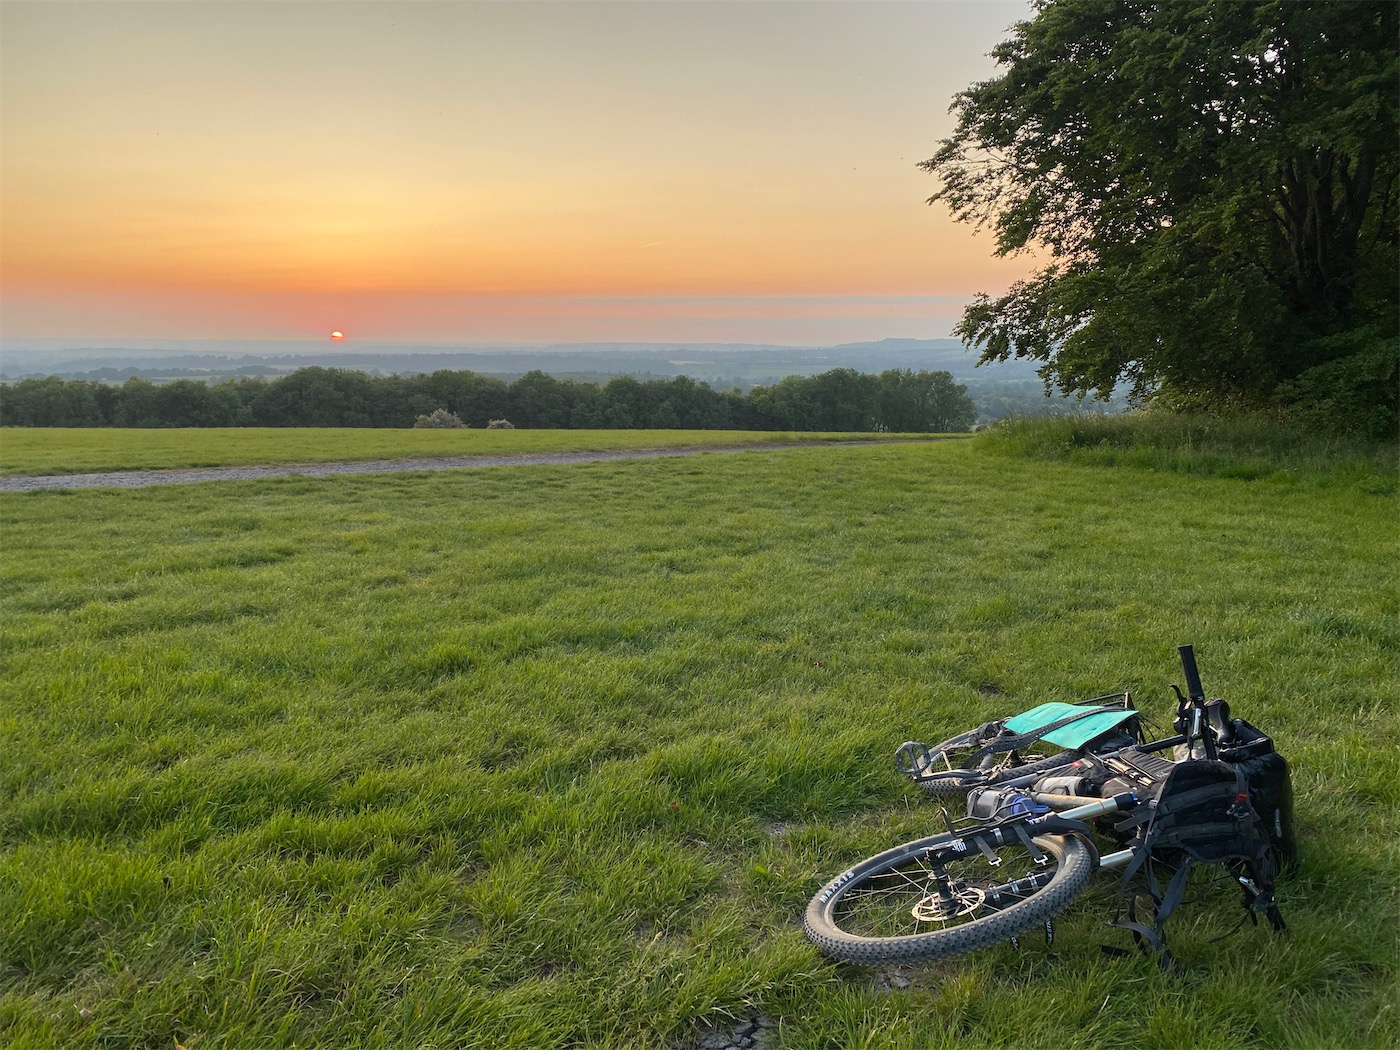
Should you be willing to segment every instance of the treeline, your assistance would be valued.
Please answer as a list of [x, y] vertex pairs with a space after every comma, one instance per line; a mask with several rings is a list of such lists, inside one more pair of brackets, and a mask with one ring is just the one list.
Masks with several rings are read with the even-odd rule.
[[510, 383], [469, 371], [441, 371], [415, 376], [375, 376], [349, 370], [308, 367], [277, 379], [243, 378], [211, 384], [185, 378], [158, 385], [136, 377], [119, 386], [50, 377], [24, 380], [0, 388], [0, 425], [38, 427], [411, 427], [417, 417], [443, 408], [474, 428], [502, 418], [521, 428], [626, 429], [720, 429], [822, 431], [949, 432], [969, 429], [977, 412], [964, 387], [955, 384], [950, 373], [893, 369], [874, 375], [843, 367], [813, 376], [790, 376], [771, 386], [722, 393], [684, 376], [645, 381], [622, 375], [602, 384], [557, 379], [535, 370]]

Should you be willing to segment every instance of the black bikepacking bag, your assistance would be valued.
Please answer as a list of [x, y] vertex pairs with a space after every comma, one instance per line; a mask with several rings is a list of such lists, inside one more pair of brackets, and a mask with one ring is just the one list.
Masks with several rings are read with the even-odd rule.
[[[1112, 826], [1115, 834], [1137, 851], [1123, 875], [1123, 894], [1129, 908], [1129, 921], [1115, 921], [1158, 950], [1165, 949], [1161, 938], [1163, 923], [1184, 897], [1188, 873], [1195, 863], [1225, 864], [1235, 872], [1244, 890], [1243, 905], [1252, 920], [1262, 912], [1277, 931], [1285, 927], [1273, 898], [1276, 867], [1272, 843], [1252, 802], [1252, 790], [1239, 763], [1193, 759], [1170, 762], [1150, 756], [1137, 756], [1133, 762], [1108, 760], [1118, 774], [1104, 790], [1134, 790], [1144, 801]], [[1129, 882], [1140, 870], [1145, 874], [1154, 912], [1151, 928], [1136, 922]], [[1165, 860], [1175, 870], [1166, 887], [1158, 886], [1151, 859]]]
[[1147, 804], [1148, 812], [1144, 837], [1151, 848], [1158, 850], [1180, 850], [1200, 863], [1222, 863], [1229, 860], [1252, 860], [1270, 847], [1261, 819], [1253, 806], [1247, 779], [1239, 768], [1223, 761], [1188, 760], [1175, 763], [1165, 779], [1155, 785]]
[[1241, 772], [1248, 784], [1252, 805], [1259, 815], [1273, 850], [1280, 873], [1290, 875], [1296, 872], [1298, 861], [1297, 848], [1293, 825], [1293, 793], [1288, 763], [1276, 750], [1270, 737], [1243, 719], [1234, 719], [1230, 722], [1231, 732], [1225, 734], [1219, 749], [1219, 758]]

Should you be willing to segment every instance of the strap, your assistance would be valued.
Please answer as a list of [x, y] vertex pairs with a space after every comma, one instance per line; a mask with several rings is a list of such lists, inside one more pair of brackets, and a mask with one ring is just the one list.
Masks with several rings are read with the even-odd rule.
[[[1162, 936], [1164, 923], [1184, 898], [1191, 869], [1196, 861], [1192, 846], [1216, 840], [1234, 843], [1231, 848], [1252, 850], [1242, 857], [1238, 851], [1230, 855], [1246, 861], [1252, 879], [1238, 878], [1243, 888], [1246, 917], [1255, 923], [1262, 913], [1276, 932], [1287, 929], [1273, 896], [1275, 874], [1272, 854], [1259, 817], [1251, 802], [1248, 783], [1241, 769], [1234, 767], [1235, 797], [1226, 811], [1227, 820], [1178, 823], [1177, 813], [1228, 792], [1228, 780], [1194, 788], [1149, 802], [1114, 826], [1120, 833], [1132, 828], [1137, 833], [1130, 846], [1134, 853], [1122, 876], [1119, 906], [1111, 926], [1129, 930], [1139, 948], [1158, 952], [1163, 970], [1175, 967]], [[1162, 890], [1159, 886], [1151, 862], [1153, 851], [1164, 848], [1185, 850], [1185, 858]], [[1130, 889], [1130, 882], [1142, 870], [1154, 909], [1152, 927], [1136, 920], [1136, 895]], [[1212, 863], [1225, 860], [1220, 858], [1208, 858]], [[1125, 902], [1128, 918], [1122, 919]]]
[[1135, 942], [1141, 948], [1144, 942], [1148, 947], [1143, 951], [1166, 952], [1165, 942], [1160, 938], [1155, 930], [1135, 921], [1115, 921], [1108, 924], [1111, 926], [1127, 930], [1133, 934]]
[[1002, 861], [998, 854], [992, 849], [983, 836], [979, 835], [972, 839], [991, 867], [995, 868], [1000, 866]]
[[[1172, 955], [1172, 951], [1160, 937], [1140, 923], [1108, 923], [1124, 930], [1133, 931], [1133, 940], [1142, 951], [1154, 953], [1156, 957], [1156, 968], [1163, 973], [1176, 973], [1176, 960]], [[1127, 955], [1127, 952], [1105, 951], [1105, 955]], [[1145, 941], [1149, 948], [1141, 948]], [[1099, 945], [1106, 949], [1110, 947], [1106, 945]]]
[[[1240, 823], [1231, 822], [1196, 823], [1159, 828], [1153, 840], [1154, 847], [1175, 847], [1190, 849], [1201, 840], [1208, 842], [1234, 836], [1240, 833]], [[1227, 856], [1242, 856], [1232, 852]]]
[[1275, 873], [1271, 855], [1266, 845], [1259, 856], [1250, 860], [1247, 865], [1254, 882], [1242, 878], [1238, 879], [1244, 891], [1242, 903], [1250, 919], [1257, 924], [1257, 914], [1264, 914], [1274, 932], [1285, 932], [1287, 927], [1273, 893]]
[[[1144, 954], [1156, 954], [1159, 969], [1165, 972], [1174, 972], [1177, 968], [1173, 955], [1160, 934], [1160, 927], [1154, 929], [1136, 921], [1136, 898], [1130, 895], [1128, 907], [1129, 918], [1125, 921], [1116, 916], [1109, 926], [1127, 930], [1132, 934], [1135, 946]], [[1129, 952], [1106, 945], [1100, 945], [1105, 954], [1116, 957], [1127, 956]]]
[[1193, 862], [1188, 858], [1173, 876], [1157, 906], [1155, 919], [1157, 928], [1160, 931], [1171, 912], [1179, 905], [1185, 894], [1187, 878]]
[[[1162, 954], [1161, 965], [1164, 970], [1174, 965], [1162, 937], [1162, 930], [1165, 919], [1181, 900], [1185, 890], [1186, 872], [1190, 865], [1189, 861], [1175, 873], [1164, 893], [1159, 887], [1151, 863], [1151, 843], [1149, 838], [1140, 838], [1133, 843], [1134, 856], [1125, 869], [1120, 885], [1120, 903], [1114, 919], [1109, 925], [1130, 930], [1139, 949], [1145, 941], [1152, 951]], [[1136, 895], [1130, 889], [1130, 882], [1140, 869], [1144, 871], [1148, 894], [1153, 903], [1154, 914], [1152, 929], [1136, 921]], [[1125, 900], [1127, 905], [1128, 921], [1122, 921], [1121, 917]]]
[[1014, 832], [1022, 844], [1029, 852], [1037, 865], [1046, 865], [1048, 857], [1034, 842], [1032, 837], [1023, 822], [1018, 822], [1012, 825]]
[[[1163, 796], [1157, 803], [1155, 808], [1158, 815], [1163, 816], [1173, 814], [1179, 809], [1188, 808], [1213, 797], [1224, 795], [1228, 789], [1220, 782], [1219, 782]], [[1235, 796], [1238, 800], [1239, 794], [1237, 789]]]

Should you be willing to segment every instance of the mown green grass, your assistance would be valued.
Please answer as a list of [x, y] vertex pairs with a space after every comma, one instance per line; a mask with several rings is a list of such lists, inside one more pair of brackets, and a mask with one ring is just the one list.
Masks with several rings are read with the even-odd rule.
[[[0, 762], [0, 1044], [17, 1047], [688, 1046], [710, 1025], [761, 1014], [781, 1022], [769, 1044], [785, 1047], [1385, 1047], [1400, 1041], [1395, 1002], [1400, 773], [1395, 501], [1366, 490], [1091, 468], [989, 455], [971, 443], [926, 443], [434, 474], [282, 480], [0, 496], [4, 610]], [[1235, 891], [1202, 885], [1168, 928], [1183, 972], [1164, 976], [1145, 958], [1103, 959], [1113, 901], [1109, 880], [1060, 924], [1053, 950], [1033, 941], [904, 972], [911, 986], [891, 992], [883, 975], [824, 961], [800, 935], [808, 897], [846, 864], [941, 824], [889, 764], [899, 741], [932, 738], [1044, 701], [1131, 688], [1151, 715], [1169, 718], [1176, 644], [1195, 642], [1207, 688], [1273, 735], [1294, 766], [1303, 871], [1282, 893], [1289, 934], [1249, 928], [1213, 944], [1238, 918]]]
[[446, 430], [319, 428], [216, 428], [190, 429], [53, 428], [0, 428], [0, 476], [244, 465], [333, 462], [473, 455], [495, 455], [748, 444], [872, 439], [871, 433], [825, 433], [650, 430]]

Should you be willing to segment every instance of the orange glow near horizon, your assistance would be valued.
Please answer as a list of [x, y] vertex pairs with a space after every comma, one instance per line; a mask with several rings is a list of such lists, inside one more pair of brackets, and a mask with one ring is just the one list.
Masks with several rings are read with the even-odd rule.
[[1029, 270], [1027, 259], [994, 259], [991, 243], [923, 202], [936, 186], [914, 166], [951, 126], [946, 100], [991, 67], [984, 57], [1024, 4], [833, 5], [463, 4], [269, 5], [7, 5], [0, 41], [5, 108], [0, 254], [5, 336], [28, 337], [94, 332], [218, 337], [228, 332], [309, 333], [327, 301], [363, 336], [451, 337], [489, 314], [497, 336], [543, 332], [568, 338], [570, 321], [586, 320], [588, 335], [663, 330], [667, 308], [681, 321], [731, 303], [732, 334], [772, 335], [774, 319], [821, 321], [827, 298], [837, 314], [898, 327], [907, 297], [962, 297], [1002, 289]]
[[[771, 207], [738, 191], [699, 215], [677, 214], [655, 221], [668, 196], [686, 197], [696, 188], [638, 187], [604, 214], [572, 214], [529, 208], [528, 194], [476, 215], [469, 192], [438, 202], [443, 218], [435, 226], [417, 201], [317, 202], [285, 192], [276, 203], [245, 200], [231, 189], [214, 209], [207, 200], [141, 200], [139, 195], [100, 198], [76, 186], [69, 194], [33, 192], [28, 210], [5, 219], [5, 279], [17, 285], [137, 290], [329, 293], [349, 289], [470, 294], [645, 295], [728, 294], [966, 294], [1025, 273], [1026, 262], [992, 258], [989, 238], [978, 238], [915, 196], [930, 189], [919, 174], [896, 170], [878, 175], [891, 188], [890, 201], [857, 206], [829, 187], [830, 208]], [[7, 184], [7, 193], [25, 193], [24, 173]], [[258, 219], [270, 213], [286, 217], [274, 225]]]

